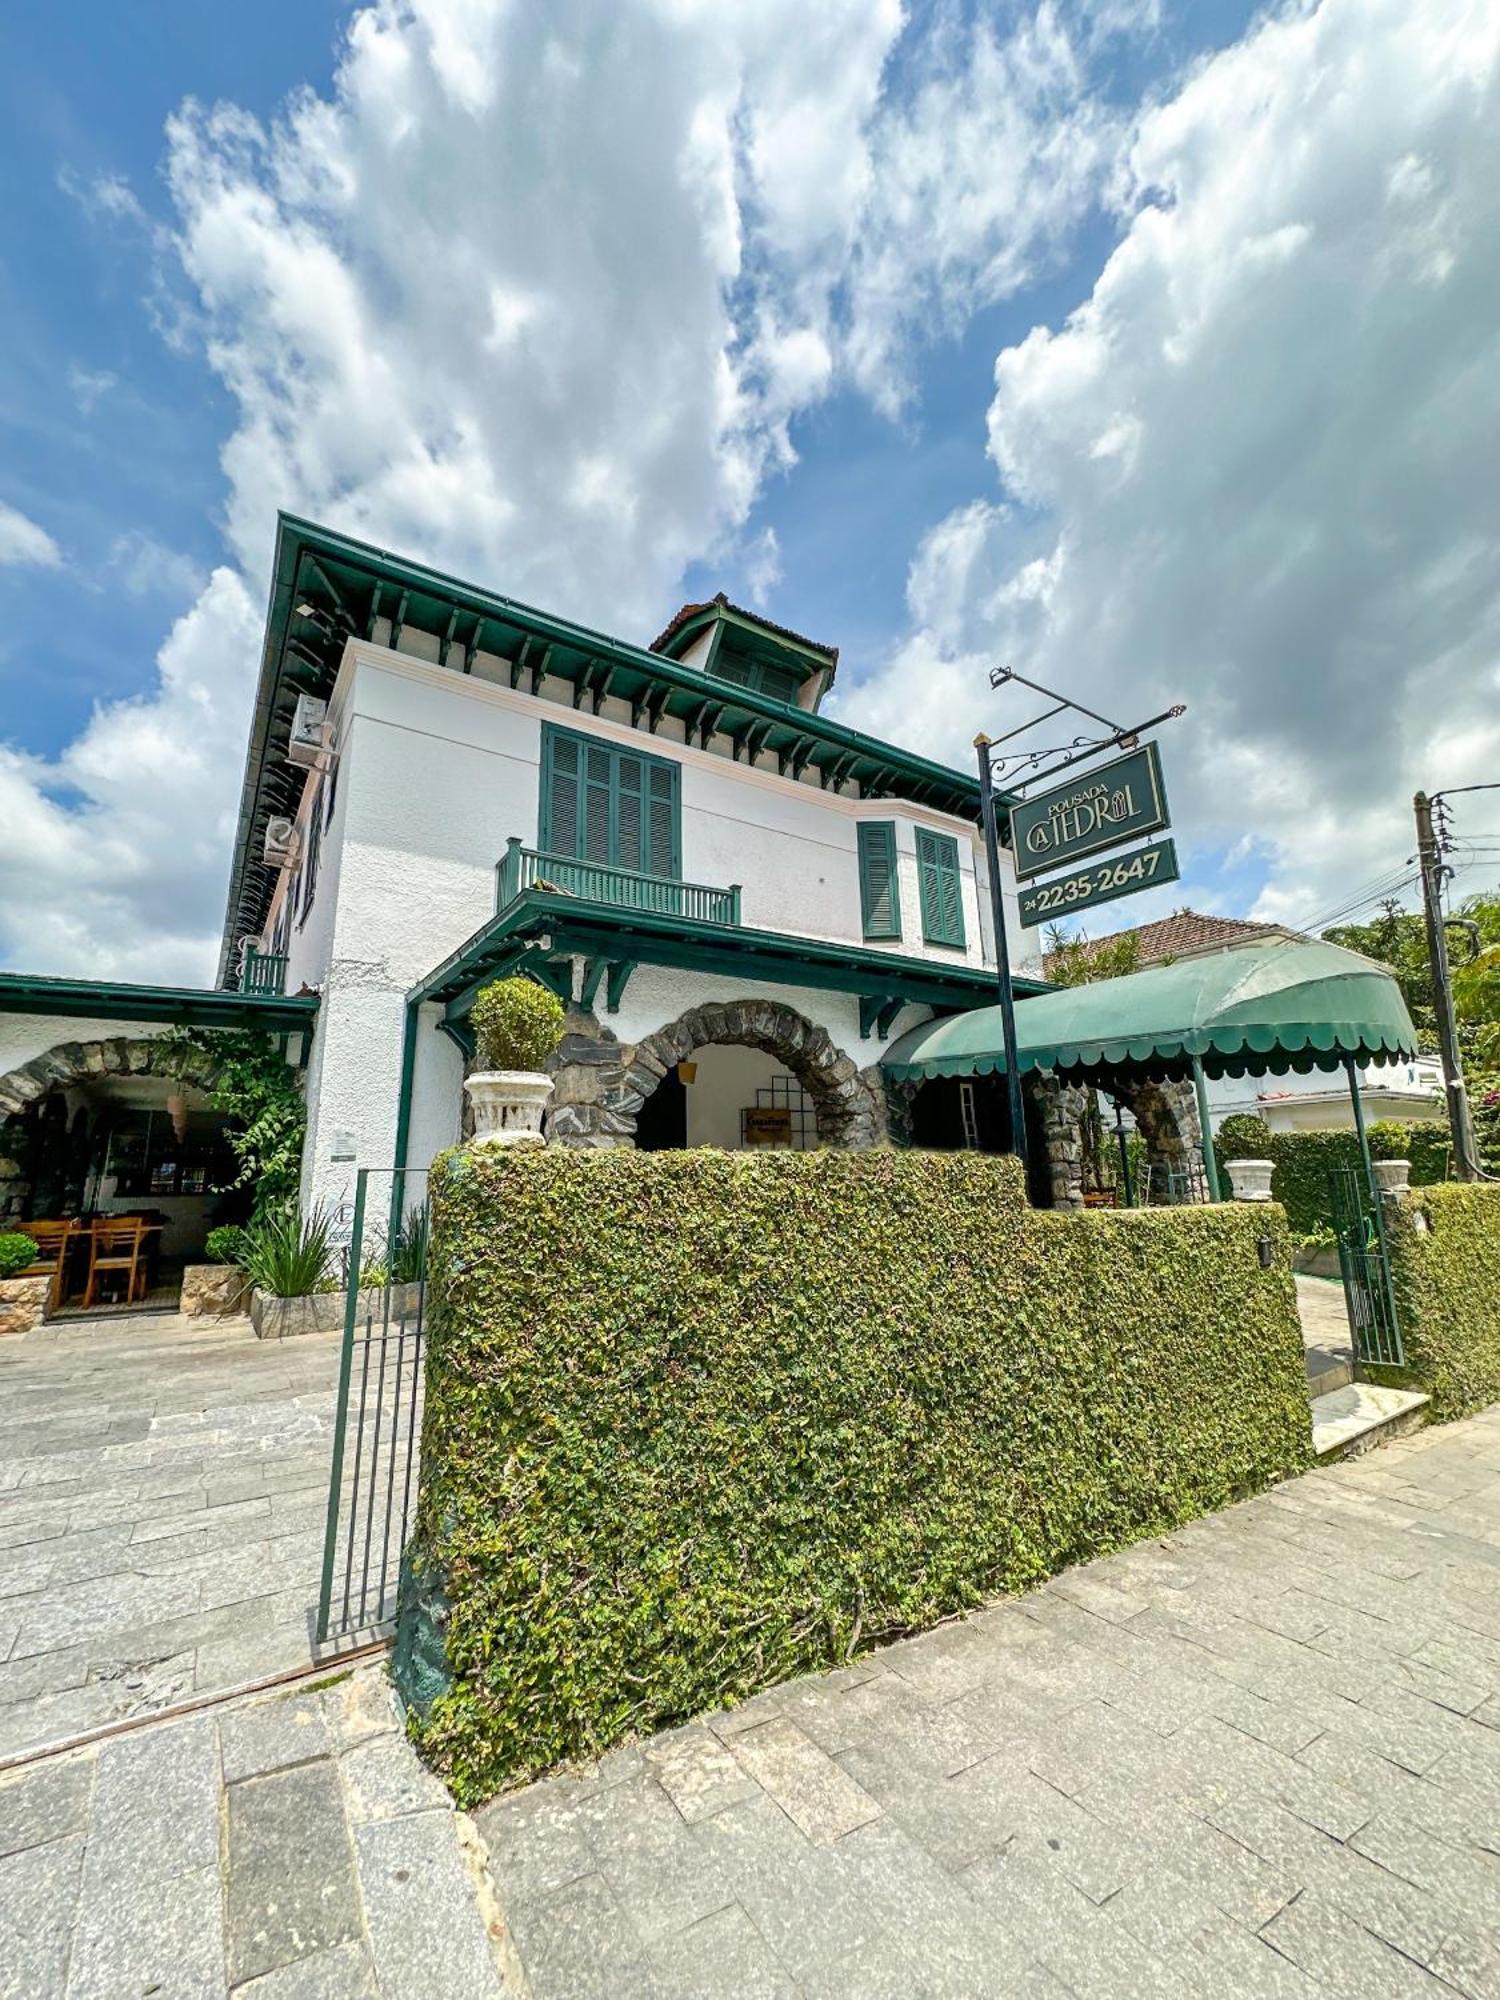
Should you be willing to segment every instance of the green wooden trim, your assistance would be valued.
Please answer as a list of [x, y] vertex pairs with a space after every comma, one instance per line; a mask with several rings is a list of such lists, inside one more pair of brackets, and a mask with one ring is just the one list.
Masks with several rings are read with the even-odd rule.
[[966, 944], [962, 899], [962, 880], [958, 844], [953, 836], [929, 828], [917, 827], [916, 840], [920, 908], [924, 942], [962, 949]]
[[895, 825], [892, 821], [862, 821], [857, 826], [858, 860], [863, 935], [868, 939], [899, 940], [902, 935], [899, 887], [899, 867]]
[[0, 1015], [11, 1013], [72, 1018], [155, 1022], [208, 1028], [261, 1029], [271, 1033], [310, 1031], [320, 1003], [317, 994], [280, 995], [211, 989], [189, 989], [56, 978], [39, 975], [0, 973]]
[[579, 993], [579, 1008], [586, 1013], [591, 1011], [601, 983], [608, 968], [608, 961], [602, 957], [594, 957], [585, 962]]
[[606, 983], [606, 1006], [609, 1013], [617, 1013], [629, 981], [636, 968], [637, 960], [617, 960], [609, 965]]

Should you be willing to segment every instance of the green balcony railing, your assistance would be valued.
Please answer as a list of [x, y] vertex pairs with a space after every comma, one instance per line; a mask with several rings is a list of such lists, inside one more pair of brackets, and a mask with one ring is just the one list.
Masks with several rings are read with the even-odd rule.
[[741, 887], [737, 884], [721, 889], [530, 849], [514, 836], [497, 868], [497, 915], [527, 889], [552, 888], [564, 894], [625, 909], [729, 926], [740, 925]]
[[239, 990], [244, 994], [279, 996], [284, 994], [287, 963], [286, 954], [264, 953], [248, 945], [244, 953], [239, 980]]

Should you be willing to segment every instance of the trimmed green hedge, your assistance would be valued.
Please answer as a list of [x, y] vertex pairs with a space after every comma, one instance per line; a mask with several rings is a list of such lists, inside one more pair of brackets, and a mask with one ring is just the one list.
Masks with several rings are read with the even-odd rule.
[[1418, 1190], [1408, 1200], [1389, 1205], [1389, 1244], [1408, 1375], [1433, 1395], [1432, 1416], [1442, 1419], [1455, 1418], [1500, 1399], [1500, 1185], [1450, 1183]]
[[[1337, 1167], [1359, 1168], [1362, 1161], [1354, 1129], [1274, 1134], [1259, 1118], [1239, 1116], [1225, 1120], [1215, 1140], [1221, 1169], [1229, 1158], [1270, 1158], [1273, 1162], [1272, 1193], [1286, 1209], [1289, 1226], [1295, 1235], [1308, 1235], [1329, 1225], [1328, 1177]], [[1423, 1186], [1447, 1179], [1451, 1140], [1447, 1125], [1440, 1121], [1374, 1121], [1368, 1128], [1372, 1156], [1377, 1159], [1410, 1159], [1412, 1185]]]
[[[577, 1152], [451, 1152], [433, 1169], [430, 1331], [418, 1522], [398, 1649], [398, 1675], [420, 1714], [414, 1732], [462, 1801], [813, 1668], [1214, 1508], [1304, 1466], [1311, 1448], [1303, 1353], [1281, 1214], [1247, 1205], [1061, 1215], [1030, 1210], [1013, 1160], [916, 1152]], [[1261, 1269], [1256, 1238], [1271, 1232], [1274, 1268]]]

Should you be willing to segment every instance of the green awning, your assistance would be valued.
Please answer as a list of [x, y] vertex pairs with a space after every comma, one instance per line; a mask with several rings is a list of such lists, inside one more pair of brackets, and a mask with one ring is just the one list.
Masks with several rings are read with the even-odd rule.
[[[1020, 1067], [1095, 1078], [1108, 1073], [1161, 1077], [1183, 1073], [1196, 1056], [1209, 1076], [1337, 1069], [1347, 1055], [1362, 1061], [1415, 1056], [1417, 1037], [1396, 981], [1373, 961], [1329, 944], [1288, 941], [1200, 956], [1111, 979], [1019, 1000], [1016, 1009]], [[896, 1040], [881, 1060], [884, 1071], [897, 1078], [987, 1075], [1005, 1070], [1000, 1008], [991, 1006], [923, 1024]]]

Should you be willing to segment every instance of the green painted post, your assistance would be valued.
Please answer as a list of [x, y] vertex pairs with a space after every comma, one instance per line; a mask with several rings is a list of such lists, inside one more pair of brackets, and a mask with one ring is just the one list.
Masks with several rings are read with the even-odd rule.
[[1200, 1125], [1200, 1139], [1210, 1202], [1220, 1202], [1222, 1195], [1215, 1151], [1206, 1082], [1201, 1060], [1195, 1056], [1192, 1060], [1193, 1077]]
[[350, 1274], [352, 1281], [347, 1288], [345, 1318], [340, 1364], [317, 1622], [317, 1638], [320, 1643], [327, 1639], [336, 1548], [355, 1325], [358, 1311], [359, 1286], [368, 1168], [358, 1170], [352, 1232]]

